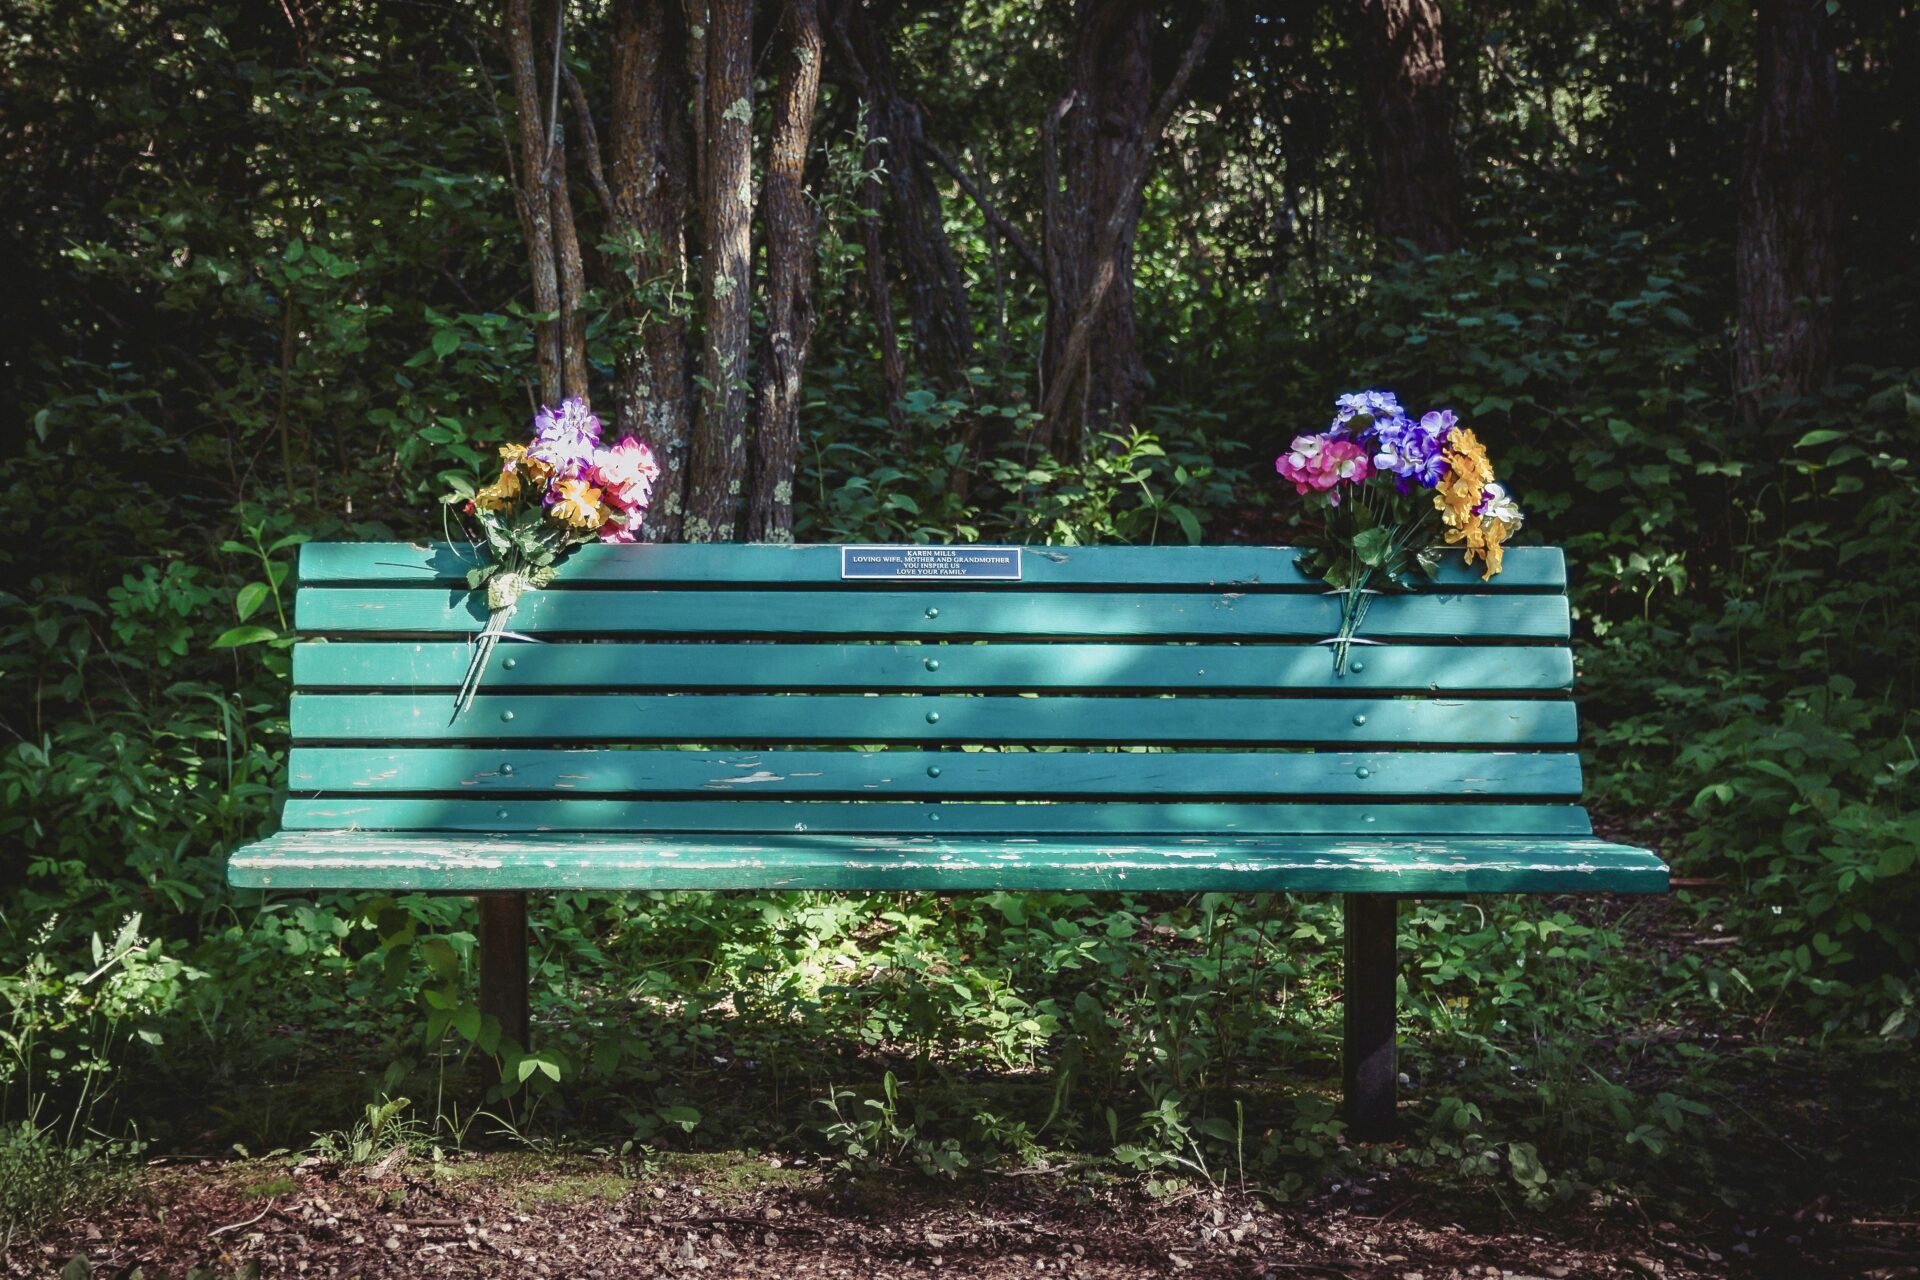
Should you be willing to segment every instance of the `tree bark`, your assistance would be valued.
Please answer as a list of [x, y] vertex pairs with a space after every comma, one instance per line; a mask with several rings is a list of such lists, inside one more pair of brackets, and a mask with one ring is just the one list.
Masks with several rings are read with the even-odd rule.
[[789, 59], [775, 102], [765, 190], [767, 249], [766, 338], [761, 362], [752, 487], [748, 507], [747, 537], [754, 541], [791, 542], [793, 483], [799, 446], [799, 404], [802, 376], [814, 325], [812, 298], [815, 218], [805, 192], [805, 170], [820, 79], [823, 47], [816, 0], [786, 0], [783, 26], [790, 42]]
[[703, 385], [699, 394], [689, 458], [687, 512], [682, 532], [687, 541], [729, 541], [735, 538], [747, 461], [746, 385], [751, 295], [750, 225], [752, 206], [752, 0], [710, 0], [704, 132], [707, 154], [704, 161], [702, 290], [704, 314]]
[[1067, 90], [1043, 125], [1043, 180], [1046, 211], [1045, 256], [1049, 298], [1041, 374], [1042, 412], [1032, 441], [1064, 458], [1081, 456], [1088, 433], [1134, 423], [1140, 414], [1146, 383], [1134, 323], [1132, 284], [1133, 248], [1152, 155], [1218, 27], [1224, 5], [1215, 0], [1205, 8], [1180, 66], [1156, 102], [1151, 95], [1152, 10], [1145, 0], [1080, 0]]
[[560, 336], [564, 396], [590, 402], [586, 357], [585, 272], [575, 223], [569, 183], [565, 144], [556, 128], [548, 164], [547, 186], [553, 226], [554, 247], [559, 283], [559, 315], [557, 325]]
[[649, 443], [661, 468], [645, 530], [650, 541], [677, 541], [682, 525], [691, 404], [690, 360], [683, 297], [687, 282], [686, 223], [690, 158], [687, 70], [680, 54], [686, 34], [678, 0], [617, 0], [611, 41], [612, 135], [609, 221], [614, 238], [627, 245], [627, 289], [620, 316], [630, 328], [617, 362], [618, 428]]
[[942, 198], [929, 166], [922, 112], [902, 91], [885, 34], [862, 0], [831, 0], [830, 25], [837, 62], [857, 94], [869, 104], [870, 136], [885, 164], [886, 226], [902, 265], [918, 365], [943, 395], [966, 397], [970, 390], [969, 370], [973, 361], [973, 335], [965, 285], [945, 230]]
[[1757, 421], [1763, 400], [1804, 395], [1821, 389], [1829, 375], [1833, 339], [1833, 298], [1839, 275], [1840, 178], [1838, 148], [1839, 110], [1837, 74], [1827, 38], [1825, 8], [1812, 0], [1760, 0], [1757, 18], [1757, 103], [1745, 142], [1736, 248], [1737, 309], [1736, 382], [1744, 418]]
[[[541, 107], [537, 66], [537, 43], [533, 32], [531, 0], [506, 0], [505, 33], [518, 120], [520, 163], [515, 179], [515, 196], [528, 254], [535, 311], [550, 315], [560, 311], [560, 287], [553, 243], [553, 219], [549, 188], [546, 180], [548, 125]], [[561, 328], [557, 322], [542, 322], [535, 327], [535, 349], [542, 401], [551, 405], [565, 398]]]
[[1374, 228], [1383, 242], [1400, 247], [1406, 241], [1420, 254], [1452, 252], [1460, 245], [1460, 181], [1452, 134], [1453, 102], [1447, 79], [1439, 0], [1359, 0], [1359, 77], [1374, 168], [1372, 198]]
[[[1068, 65], [1068, 89], [1053, 113], [1044, 141], [1059, 185], [1047, 187], [1048, 309], [1042, 368], [1046, 402], [1056, 407], [1040, 424], [1041, 439], [1069, 457], [1082, 453], [1084, 433], [1135, 421], [1143, 401], [1146, 377], [1141, 365], [1133, 312], [1132, 269], [1141, 199], [1132, 177], [1144, 166], [1145, 130], [1151, 105], [1153, 12], [1146, 0], [1080, 0]], [[1077, 358], [1068, 355], [1072, 331], [1083, 310], [1091, 315], [1091, 341]], [[1096, 275], [1110, 275], [1097, 302], [1090, 301]], [[1110, 219], [1120, 223], [1119, 235], [1108, 240], [1101, 232]]]

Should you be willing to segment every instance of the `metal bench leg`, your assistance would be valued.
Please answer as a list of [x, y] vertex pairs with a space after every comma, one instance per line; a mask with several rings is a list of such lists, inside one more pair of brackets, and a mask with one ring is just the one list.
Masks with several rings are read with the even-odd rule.
[[527, 895], [523, 893], [481, 894], [478, 945], [480, 973], [480, 1012], [492, 1015], [499, 1021], [503, 1040], [512, 1040], [524, 1050], [528, 1047], [528, 992]]
[[1344, 896], [1345, 950], [1344, 1042], [1343, 1046], [1344, 1112], [1350, 1137], [1361, 1142], [1389, 1138], [1394, 1128], [1397, 1085], [1396, 1030], [1396, 945], [1397, 899], [1388, 894], [1348, 894]]

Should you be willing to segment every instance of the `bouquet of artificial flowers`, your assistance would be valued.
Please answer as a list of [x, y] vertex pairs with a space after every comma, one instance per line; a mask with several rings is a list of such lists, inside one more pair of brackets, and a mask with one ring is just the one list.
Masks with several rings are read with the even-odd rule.
[[1366, 391], [1339, 396], [1333, 421], [1325, 432], [1298, 436], [1276, 462], [1276, 470], [1302, 494], [1324, 502], [1325, 522], [1306, 542], [1299, 563], [1303, 572], [1323, 580], [1343, 597], [1339, 633], [1331, 639], [1336, 674], [1345, 674], [1350, 647], [1374, 595], [1412, 590], [1417, 578], [1434, 578], [1443, 552], [1435, 540], [1463, 547], [1466, 564], [1484, 561], [1486, 580], [1500, 572], [1504, 545], [1524, 519], [1517, 505], [1496, 479], [1484, 447], [1449, 408], [1427, 412], [1415, 421], [1390, 391]]
[[479, 524], [488, 561], [468, 572], [468, 587], [484, 594], [490, 620], [480, 634], [454, 709], [454, 717], [469, 707], [489, 659], [525, 591], [546, 586], [554, 579], [557, 564], [573, 547], [587, 542], [628, 543], [635, 542], [660, 469], [647, 445], [629, 436], [608, 448], [601, 445], [602, 425], [582, 400], [574, 398], [554, 407], [542, 407], [534, 418], [532, 443], [500, 446], [501, 472], [493, 482], [469, 494], [450, 494], [446, 502], [458, 505]]

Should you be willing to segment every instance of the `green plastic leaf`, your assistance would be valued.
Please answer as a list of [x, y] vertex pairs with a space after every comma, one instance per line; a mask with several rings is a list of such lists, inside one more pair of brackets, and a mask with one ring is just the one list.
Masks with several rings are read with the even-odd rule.
[[1361, 531], [1354, 539], [1353, 545], [1356, 553], [1365, 565], [1378, 566], [1384, 563], [1389, 553], [1391, 538], [1389, 531], [1384, 528], [1376, 526]]

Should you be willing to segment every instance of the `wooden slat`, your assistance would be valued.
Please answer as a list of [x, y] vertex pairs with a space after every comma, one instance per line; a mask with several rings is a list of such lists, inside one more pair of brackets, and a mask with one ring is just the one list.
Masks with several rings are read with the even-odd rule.
[[294, 748], [289, 757], [289, 788], [296, 793], [432, 793], [478, 795], [606, 795], [784, 797], [973, 798], [1303, 797], [1384, 799], [1577, 796], [1581, 788], [1581, 762], [1573, 753], [1426, 752], [1036, 752], [567, 750], [511, 746], [500, 748]]
[[1566, 700], [1395, 698], [1204, 698], [956, 696], [543, 694], [482, 695], [454, 720], [452, 694], [296, 694], [292, 697], [291, 726], [295, 739], [335, 741], [427, 741], [757, 743], [1203, 744], [1468, 745], [1572, 744], [1578, 736], [1574, 703]]
[[1525, 892], [1658, 892], [1666, 889], [1667, 871], [1650, 852], [1588, 838], [1396, 838], [1309, 836], [1086, 837], [1067, 839], [893, 837], [797, 834], [778, 837], [620, 836], [563, 835], [498, 837], [352, 832], [286, 832], [234, 854], [228, 876], [235, 886], [268, 889], [355, 888], [375, 890], [509, 891], [535, 889], [669, 889], [1288, 891], [1454, 894]]
[[[1108, 547], [1074, 548], [1031, 546], [1023, 548], [1023, 587], [1172, 586], [1242, 586], [1250, 588], [1316, 590], [1321, 585], [1298, 572], [1295, 549], [1280, 547]], [[575, 550], [561, 565], [562, 583], [678, 584], [782, 587], [839, 582], [839, 547], [824, 545], [695, 545], [588, 546]], [[460, 583], [479, 560], [474, 549], [443, 544], [311, 543], [301, 549], [299, 572], [303, 583]], [[1516, 547], [1507, 549], [1503, 573], [1486, 582], [1456, 554], [1445, 556], [1439, 582], [1471, 590], [1562, 590], [1566, 584], [1564, 557], [1557, 547]]]
[[562, 799], [389, 798], [352, 795], [287, 801], [282, 824], [288, 830], [427, 830], [493, 833], [570, 831], [645, 832], [1029, 834], [1122, 833], [1341, 834], [1388, 835], [1589, 835], [1592, 827], [1583, 809], [1570, 804], [1469, 804], [1027, 803], [790, 801], [739, 799], [681, 801]]
[[[1130, 644], [887, 644], [577, 643], [507, 644], [498, 650], [483, 679], [487, 690], [558, 688], [625, 690], [766, 689], [956, 690], [1155, 689], [1216, 692], [1332, 688], [1377, 691], [1551, 691], [1569, 688], [1575, 671], [1569, 649], [1532, 646], [1381, 645], [1361, 648], [1347, 674], [1336, 677], [1327, 646]], [[298, 644], [294, 651], [294, 683], [299, 688], [453, 689], [461, 683], [472, 652], [464, 642], [348, 642]]]
[[[783, 593], [777, 600], [756, 591], [575, 590], [553, 588], [526, 593], [512, 619], [513, 630], [527, 634], [596, 635], [861, 636], [900, 639], [975, 637], [1040, 638], [1153, 637], [1227, 639], [1323, 639], [1337, 631], [1341, 604], [1333, 595], [1102, 592], [950, 591], [849, 589]], [[1374, 640], [1410, 638], [1564, 640], [1569, 636], [1569, 604], [1561, 595], [1424, 594], [1381, 598], [1371, 606], [1363, 637]], [[473, 633], [486, 623], [485, 601], [468, 590], [309, 586], [297, 592], [297, 627], [307, 633]]]

